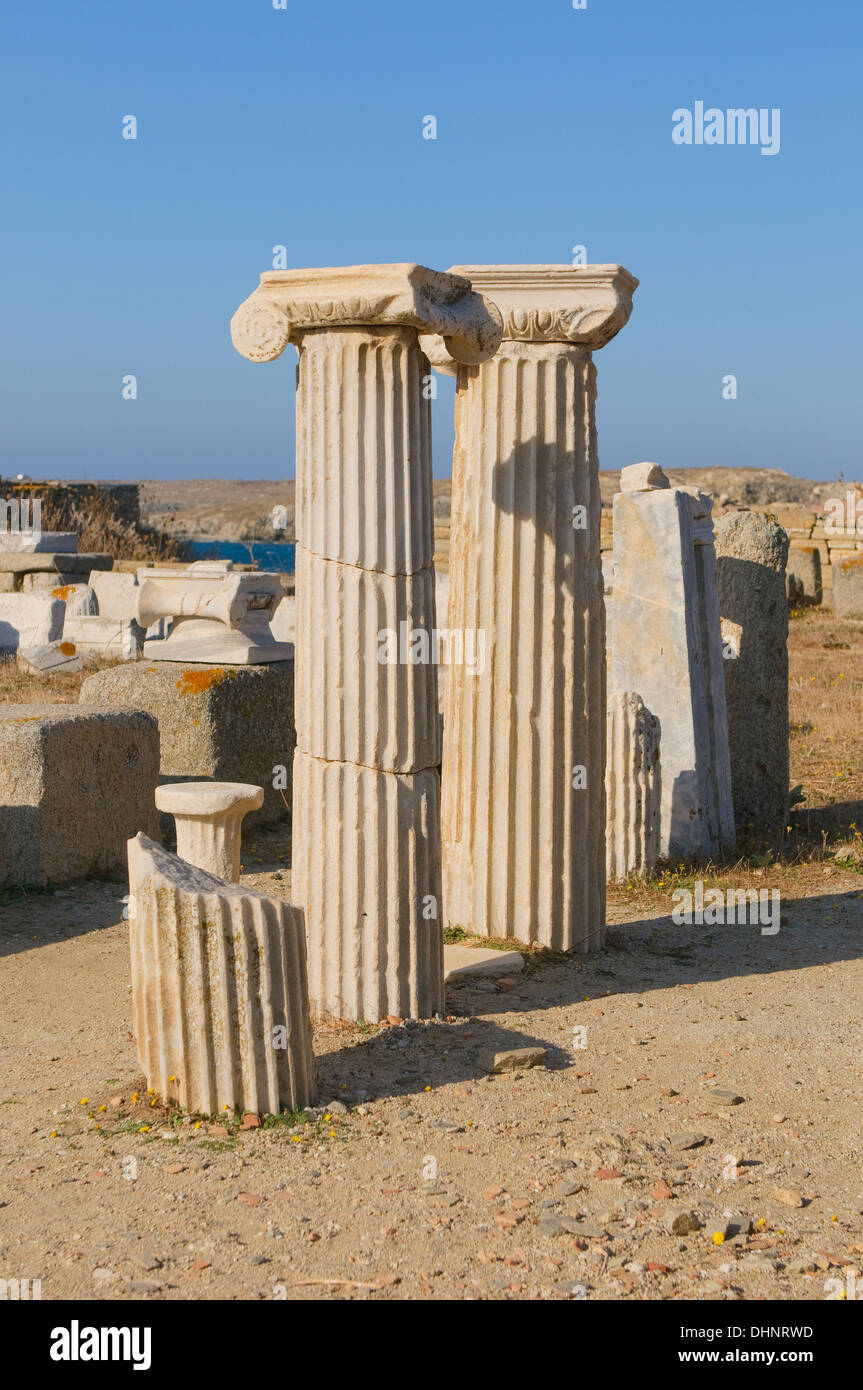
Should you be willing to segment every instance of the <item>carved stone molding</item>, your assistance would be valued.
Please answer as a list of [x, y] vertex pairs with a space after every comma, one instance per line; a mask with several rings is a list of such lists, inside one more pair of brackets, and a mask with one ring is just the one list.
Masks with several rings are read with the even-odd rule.
[[[619, 264], [576, 266], [562, 265], [502, 265], [453, 267], [449, 273], [469, 279], [475, 291], [487, 297], [497, 305], [503, 316], [503, 341], [550, 342], [582, 345], [592, 350], [605, 346], [628, 321], [632, 307], [632, 295], [639, 282]], [[434, 366], [444, 372], [451, 372], [453, 360], [442, 340], [423, 337], [420, 344]]]
[[504, 326], [495, 305], [473, 291], [468, 278], [436, 271], [412, 263], [264, 272], [258, 288], [237, 310], [231, 322], [232, 341], [239, 352], [252, 361], [272, 361], [280, 355], [290, 341], [298, 342], [304, 331], [330, 327], [365, 326], [406, 326], [441, 337], [454, 361], [477, 365], [492, 356], [499, 346]]

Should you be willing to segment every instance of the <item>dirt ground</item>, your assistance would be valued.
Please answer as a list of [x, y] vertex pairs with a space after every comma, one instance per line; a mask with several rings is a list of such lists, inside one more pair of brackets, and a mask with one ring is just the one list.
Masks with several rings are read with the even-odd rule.
[[[448, 989], [446, 1021], [388, 1026], [316, 1026], [321, 1108], [317, 1115], [271, 1117], [259, 1128], [242, 1128], [238, 1118], [184, 1118], [144, 1092], [131, 1031], [127, 927], [121, 917], [125, 884], [87, 881], [47, 893], [5, 894], [0, 906], [0, 1279], [41, 1279], [44, 1299], [812, 1299], [852, 1295], [863, 1265], [863, 1038], [859, 1002], [863, 994], [863, 645], [858, 628], [810, 610], [791, 624], [792, 780], [805, 795], [781, 844], [749, 846], [749, 858], [701, 871], [705, 884], [778, 888], [782, 895], [782, 928], [770, 937], [755, 927], [683, 927], [671, 923], [672, 891], [697, 876], [673, 865], [654, 883], [617, 885], [609, 893], [607, 949], [599, 956], [573, 959], [526, 953], [524, 970], [499, 984], [484, 979]], [[271, 831], [244, 844], [244, 881], [275, 894], [290, 894], [288, 835]], [[547, 1048], [546, 1065], [506, 1074], [488, 1075], [482, 1054], [526, 1045]]]

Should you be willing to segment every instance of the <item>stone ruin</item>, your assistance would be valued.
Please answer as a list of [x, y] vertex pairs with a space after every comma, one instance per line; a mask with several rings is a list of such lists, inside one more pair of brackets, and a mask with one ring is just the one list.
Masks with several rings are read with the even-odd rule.
[[[118, 835], [128, 841], [134, 1015], [140, 1062], [153, 1089], [205, 1114], [227, 1107], [264, 1112], [314, 1100], [309, 1003], [342, 1019], [423, 1018], [444, 1010], [442, 926], [585, 953], [603, 945], [606, 879], [654, 874], [659, 860], [715, 856], [734, 842], [734, 804], [750, 795], [736, 772], [753, 706], [779, 688], [784, 637], [775, 604], [786, 583], [781, 541], [755, 520], [721, 527], [718, 577], [710, 498], [692, 488], [671, 488], [657, 464], [625, 468], [614, 504], [614, 567], [601, 564], [593, 354], [626, 325], [637, 282], [621, 266], [462, 266], [445, 273], [405, 264], [268, 272], [231, 321], [234, 346], [251, 361], [273, 361], [292, 342], [298, 349], [296, 598], [285, 607], [279, 578], [208, 562], [186, 568], [146, 567], [131, 575], [44, 570], [72, 582], [59, 622], [106, 650], [127, 630], [141, 659], [88, 677], [76, 708], [4, 713], [0, 737], [32, 771], [26, 822], [39, 826], [34, 881], [74, 875], [84, 863], [116, 860]], [[58, 831], [60, 770], [87, 759], [94, 728], [122, 762], [137, 739], [138, 790], [100, 859], [85, 833], [78, 856], [62, 860], [69, 835]], [[450, 574], [444, 586], [434, 576], [429, 379], [431, 364], [457, 377]], [[489, 659], [481, 671], [449, 665], [444, 700], [442, 785], [438, 673], [431, 659], [381, 659], [381, 633], [432, 633], [438, 587], [448, 598], [447, 626], [485, 632]], [[240, 830], [292, 808], [293, 876], [290, 905], [240, 886]], [[769, 642], [758, 690], [742, 691], [749, 643]], [[177, 854], [156, 845], [160, 812], [176, 822]], [[754, 601], [739, 583], [739, 564], [758, 563]], [[781, 712], [757, 726], [779, 748]], [[780, 814], [763, 790], [753, 815]], [[737, 642], [734, 671], [723, 653]]]
[[604, 759], [605, 729], [605, 660], [600, 562], [598, 462], [595, 439], [596, 371], [592, 356], [627, 323], [637, 282], [622, 266], [455, 266], [454, 270], [497, 306], [503, 318], [503, 340], [497, 353], [481, 364], [457, 363], [438, 339], [422, 340], [436, 367], [457, 374], [451, 529], [449, 624], [456, 629], [484, 631], [489, 657], [481, 674], [455, 664], [448, 670], [443, 728], [442, 811], [444, 921], [472, 932], [583, 953], [601, 948], [605, 926]]
[[817, 546], [802, 545], [789, 549], [786, 571], [786, 590], [789, 603], [793, 606], [817, 606], [821, 604], [823, 596], [823, 587], [821, 553]]
[[378, 631], [398, 631], [402, 621], [428, 632], [435, 626], [430, 406], [422, 385], [430, 367], [419, 343], [419, 333], [440, 335], [455, 360], [476, 365], [493, 355], [500, 343], [501, 319], [463, 276], [443, 274], [411, 264], [268, 272], [231, 321], [233, 344], [251, 361], [273, 361], [292, 341], [300, 351], [297, 403], [297, 750], [294, 758], [293, 897], [304, 913], [309, 955], [310, 995], [321, 1008], [341, 1018], [427, 1017], [443, 1010], [438, 714], [435, 665], [378, 661]]
[[183, 570], [153, 567], [138, 569], [135, 599], [135, 619], [146, 630], [163, 621], [171, 622], [167, 636], [148, 637], [143, 644], [143, 659], [228, 665], [251, 665], [288, 660], [294, 656], [291, 644], [275, 642], [268, 622], [283, 594], [280, 582], [276, 574], [233, 572], [221, 563], [200, 562]]
[[605, 833], [607, 878], [621, 880], [633, 876], [649, 878], [655, 872], [659, 856], [661, 805], [661, 722], [648, 710], [638, 693], [617, 691], [609, 696], [607, 721], [606, 792], [606, 816]]
[[133, 1018], [139, 1061], [148, 1084], [157, 1094], [199, 1114], [217, 1114], [226, 1109], [261, 1114], [300, 1109], [315, 1102], [316, 1092], [306, 973], [306, 950], [302, 919], [289, 904], [227, 882], [167, 852], [140, 833], [129, 842], [130, 932]]
[[775, 519], [761, 513], [742, 511], [724, 515], [716, 525], [716, 563], [720, 617], [724, 647], [724, 667], [733, 804], [737, 833], [783, 831], [789, 810], [789, 740], [788, 611], [786, 588], [787, 534]]
[[714, 857], [734, 844], [735, 832], [719, 602], [710, 497], [693, 488], [671, 487], [656, 464], [641, 464], [622, 471], [621, 489], [613, 501], [614, 547], [614, 579], [609, 624], [613, 689], [635, 691], [660, 722], [662, 734], [662, 788], [659, 857], [675, 861]]
[[113, 560], [109, 555], [78, 553], [76, 536], [72, 533], [49, 533], [32, 526], [30, 530], [0, 530], [0, 655], [14, 655], [22, 669], [39, 673], [60, 669], [73, 669], [80, 666], [78, 648], [73, 636], [65, 630], [67, 616], [92, 609], [92, 598], [86, 582], [93, 573], [111, 571]]

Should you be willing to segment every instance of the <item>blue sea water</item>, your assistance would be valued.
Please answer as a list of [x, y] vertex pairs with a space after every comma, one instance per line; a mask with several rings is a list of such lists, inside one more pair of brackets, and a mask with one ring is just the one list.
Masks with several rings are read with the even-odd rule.
[[188, 556], [191, 561], [209, 559], [225, 559], [244, 564], [256, 563], [262, 570], [293, 573], [295, 568], [295, 543], [257, 542], [247, 543], [236, 541], [212, 540], [186, 541]]

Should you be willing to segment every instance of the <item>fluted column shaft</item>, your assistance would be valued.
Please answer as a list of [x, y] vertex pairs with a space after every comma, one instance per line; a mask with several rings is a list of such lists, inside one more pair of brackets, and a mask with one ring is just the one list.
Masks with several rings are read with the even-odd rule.
[[[444, 721], [442, 820], [445, 920], [473, 931], [564, 949], [598, 947], [604, 924], [604, 786], [605, 700], [604, 616], [599, 550], [600, 504], [594, 426], [595, 374], [589, 349], [564, 343], [505, 341], [497, 355], [479, 368], [459, 368], [452, 500], [450, 628], [485, 630], [487, 659], [481, 674], [455, 664], [448, 669]], [[584, 527], [574, 527], [574, 508], [584, 507]]]
[[423, 386], [430, 368], [417, 334], [437, 335], [455, 362], [482, 363], [498, 349], [503, 323], [495, 305], [473, 291], [470, 279], [408, 263], [269, 271], [232, 317], [231, 332], [236, 349], [252, 361], [273, 361], [291, 341], [301, 350], [297, 410], [297, 534], [296, 751], [293, 788], [293, 896], [305, 912], [311, 996], [324, 1011], [344, 1018], [378, 1020], [387, 1015], [427, 1016], [443, 1009], [436, 667], [429, 647], [435, 625], [430, 408]]
[[430, 370], [413, 328], [404, 327], [316, 329], [302, 333], [297, 413], [297, 535], [296, 750], [293, 789], [293, 897], [305, 912], [311, 998], [329, 1014], [373, 1021], [388, 1015], [427, 1016], [443, 1008], [440, 870], [437, 685], [435, 664], [400, 660], [398, 651], [387, 653], [385, 634], [399, 634], [401, 624], [430, 633], [435, 626], [430, 415], [421, 380]]
[[210, 1114], [231, 1110], [278, 1114], [281, 1108], [300, 1109], [315, 1100], [315, 1073], [309, 1012], [302, 917], [288, 903], [230, 884], [168, 852], [140, 834], [128, 842], [133, 1019], [139, 1061], [148, 1083], [162, 1099], [174, 1098], [188, 1111]]

